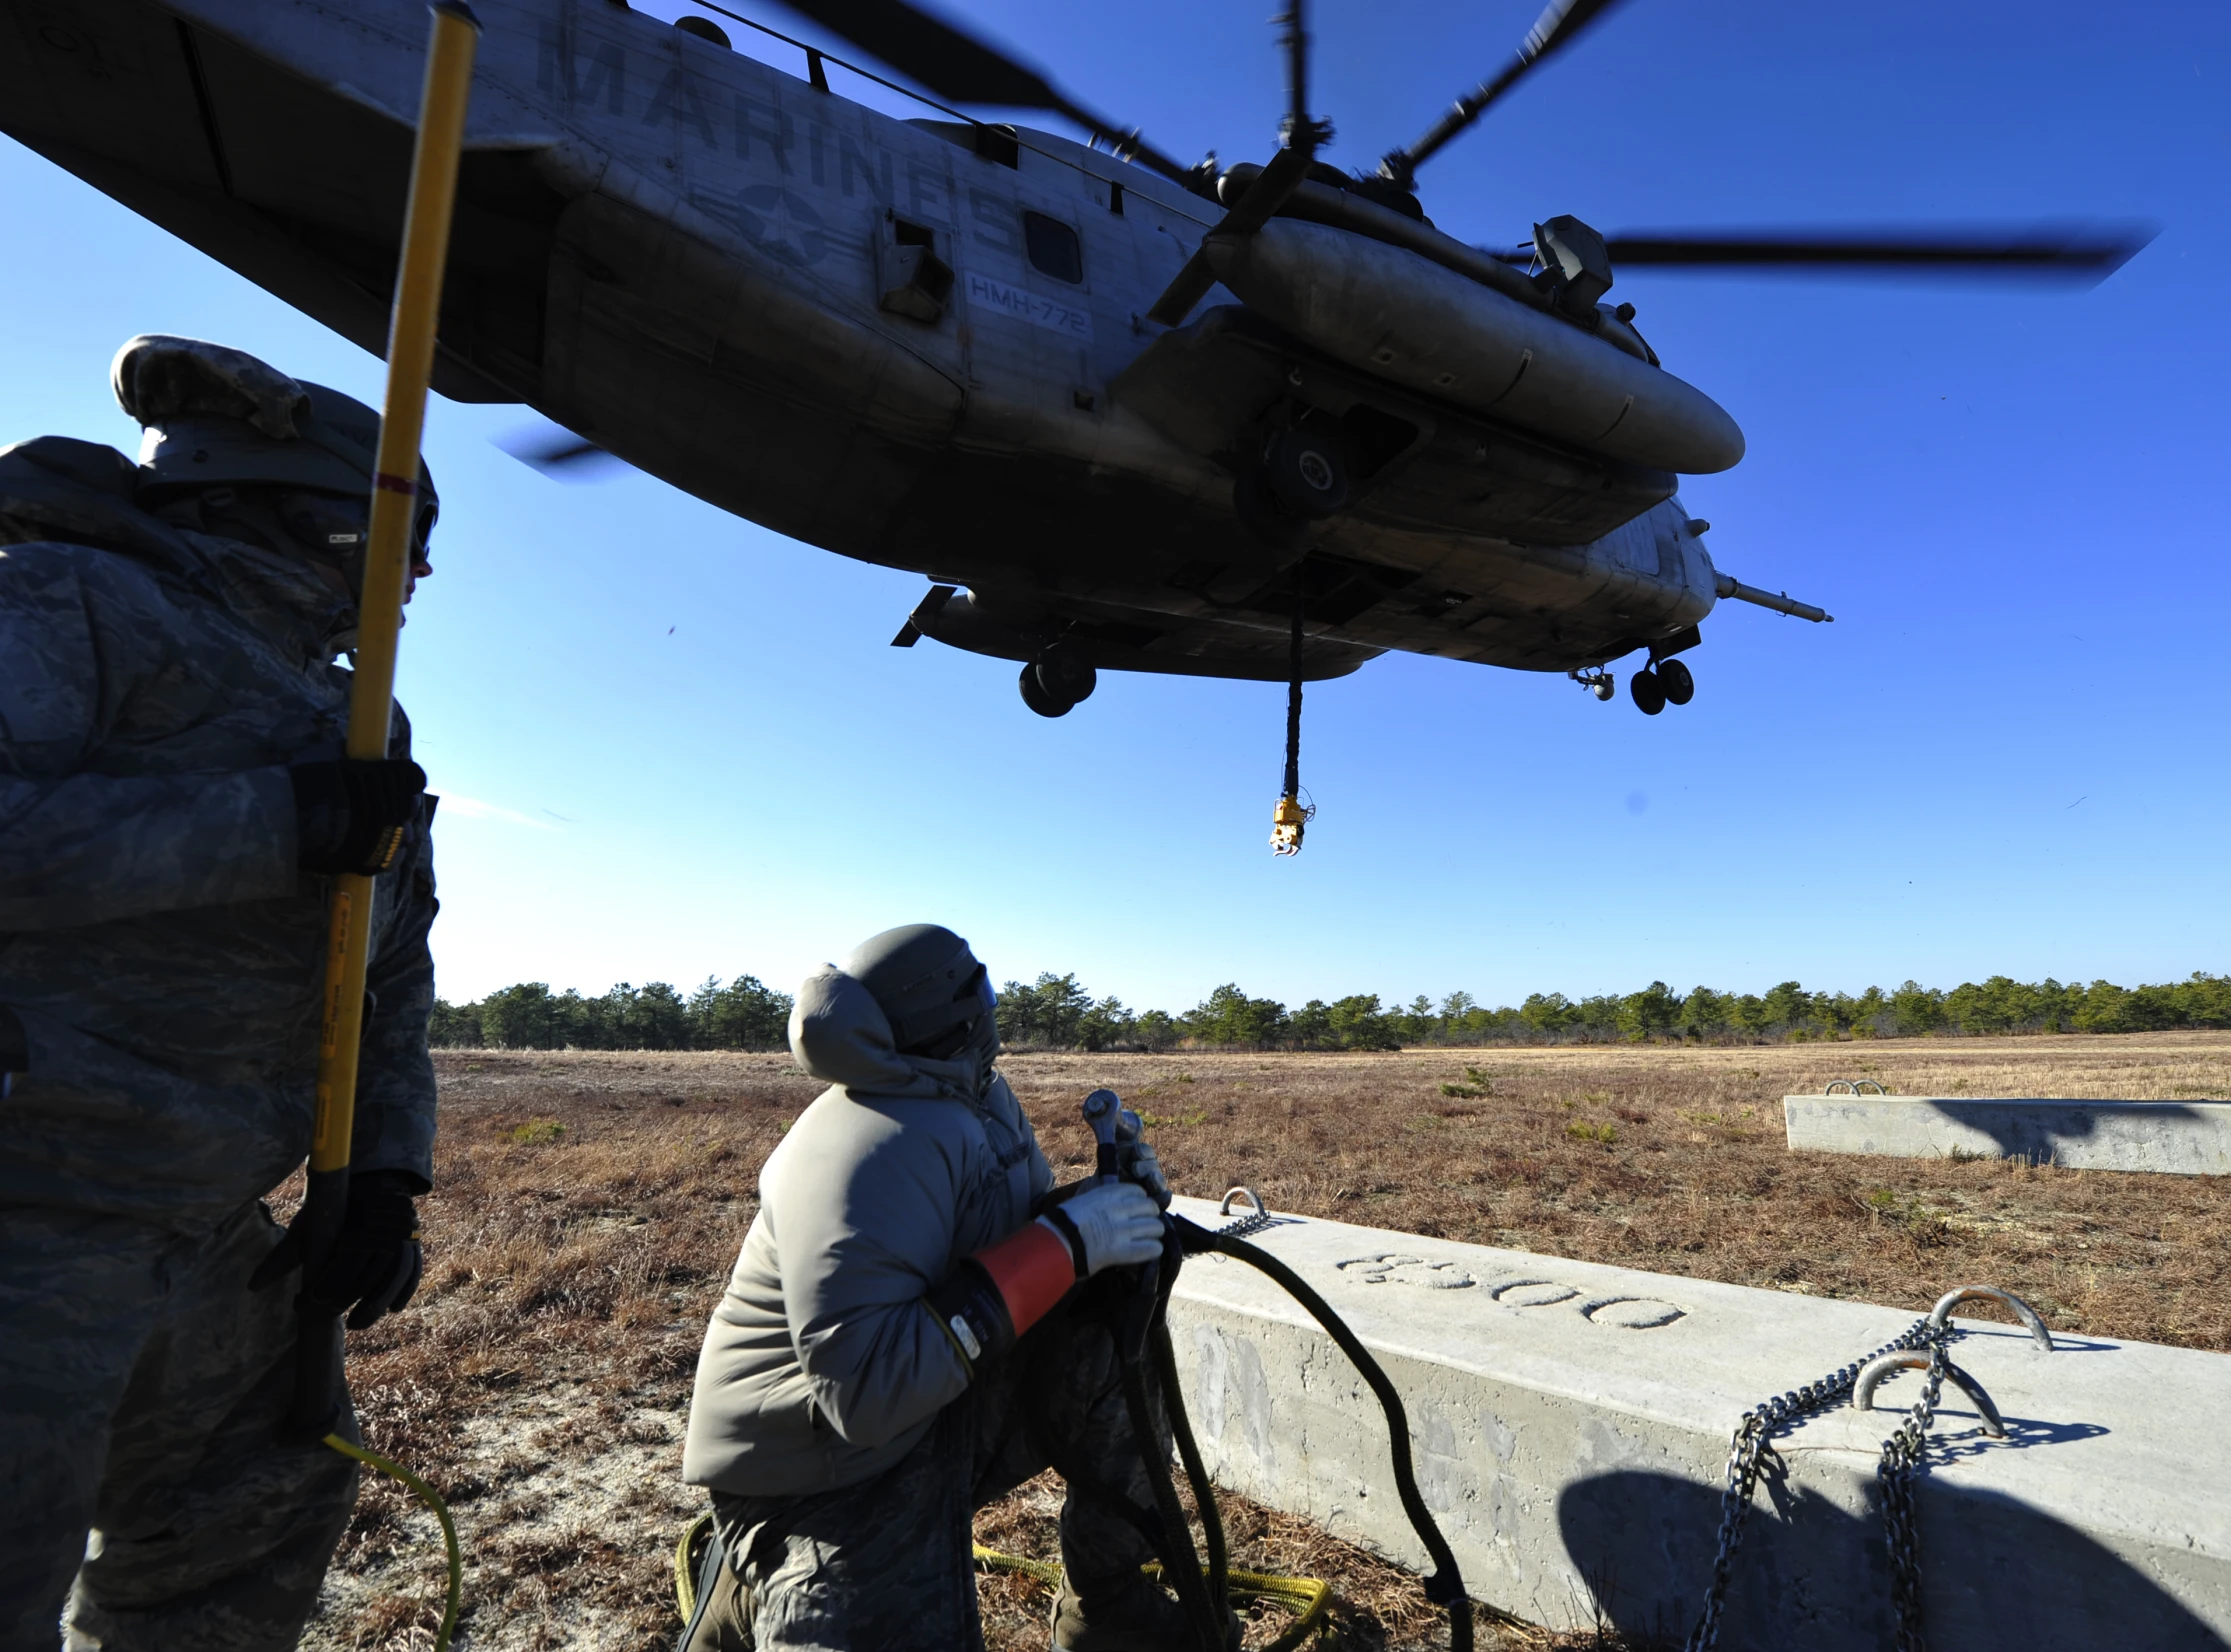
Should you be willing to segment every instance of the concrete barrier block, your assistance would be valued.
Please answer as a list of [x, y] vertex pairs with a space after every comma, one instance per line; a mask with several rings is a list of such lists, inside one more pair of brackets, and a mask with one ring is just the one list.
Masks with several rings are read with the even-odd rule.
[[2057, 1163], [2071, 1168], [2231, 1175], [2231, 1103], [1813, 1095], [1783, 1098], [1790, 1149], [1921, 1158], [1968, 1154]]
[[[1570, 1630], [1602, 1621], [1679, 1642], [1695, 1619], [1713, 1564], [1730, 1435], [1744, 1410], [1867, 1354], [1912, 1324], [1914, 1313], [1582, 1263], [1318, 1220], [1287, 1219], [1252, 1240], [1300, 1272], [1351, 1324], [1406, 1398], [1422, 1491], [1457, 1553], [1470, 1594], [1536, 1622]], [[1997, 1442], [1948, 1384], [1919, 1505], [1927, 1625], [1933, 1644], [1979, 1652], [2119, 1648], [2222, 1652], [2231, 1644], [2231, 1447], [2224, 1435], [2231, 1357], [2081, 1336], [2046, 1354], [2013, 1325], [1968, 1320], [1953, 1355], [1993, 1396], [2011, 1433]], [[1381, 1410], [1335, 1345], [1267, 1277], [1229, 1258], [1196, 1258], [1180, 1275], [1170, 1321], [1189, 1412], [1218, 1483], [1417, 1568], [1425, 1563], [1395, 1495]], [[1735, 1652], [1872, 1652], [1891, 1643], [1890, 1577], [1873, 1487], [1880, 1445], [1918, 1393], [1918, 1373], [1886, 1382], [1874, 1413], [1832, 1412], [1779, 1439], [1736, 1561], [1721, 1646]], [[1183, 1213], [1209, 1227], [1223, 1224], [1212, 1204], [1182, 1199]]]

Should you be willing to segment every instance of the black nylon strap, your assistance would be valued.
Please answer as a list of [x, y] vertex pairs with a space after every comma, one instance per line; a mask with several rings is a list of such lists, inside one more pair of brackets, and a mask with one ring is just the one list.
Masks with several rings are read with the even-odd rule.
[[926, 1300], [939, 1321], [952, 1333], [955, 1318], [962, 1322], [977, 1345], [977, 1353], [968, 1357], [971, 1367], [1012, 1348], [1018, 1337], [1004, 1300], [987, 1271], [972, 1258], [965, 1259], [947, 1279], [929, 1293]]
[[1056, 1203], [1042, 1212], [1042, 1219], [1057, 1230], [1068, 1245], [1072, 1256], [1076, 1279], [1081, 1281], [1087, 1277], [1087, 1258], [1085, 1242], [1072, 1217]]

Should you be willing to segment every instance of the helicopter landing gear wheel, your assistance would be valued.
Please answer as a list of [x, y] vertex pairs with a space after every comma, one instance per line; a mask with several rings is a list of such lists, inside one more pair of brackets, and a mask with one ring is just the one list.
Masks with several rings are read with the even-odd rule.
[[1066, 715], [1073, 708], [1074, 702], [1058, 699], [1048, 695], [1040, 681], [1036, 664], [1027, 662], [1022, 668], [1019, 680], [1021, 697], [1028, 708], [1041, 717], [1056, 718]]
[[1657, 664], [1654, 673], [1662, 690], [1665, 702], [1675, 706], [1684, 706], [1690, 702], [1695, 692], [1694, 678], [1688, 667], [1677, 659], [1668, 659]]
[[1035, 661], [1023, 665], [1018, 684], [1024, 702], [1034, 713], [1049, 718], [1063, 716], [1093, 693], [1097, 685], [1097, 669], [1084, 652], [1070, 644], [1057, 643], [1047, 648]]
[[1090, 697], [1096, 688], [1097, 678], [1096, 668], [1088, 657], [1072, 644], [1058, 643], [1043, 651], [1033, 667], [1039, 684], [1048, 698], [1073, 706]]
[[1635, 704], [1644, 714], [1654, 716], [1663, 711], [1668, 697], [1660, 678], [1654, 671], [1646, 668], [1634, 674], [1630, 679], [1630, 694]]

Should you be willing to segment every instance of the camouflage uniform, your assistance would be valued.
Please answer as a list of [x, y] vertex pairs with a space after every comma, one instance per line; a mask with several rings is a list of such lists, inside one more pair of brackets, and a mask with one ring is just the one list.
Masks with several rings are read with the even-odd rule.
[[[938, 1414], [930, 1429], [895, 1465], [874, 1479], [830, 1491], [784, 1496], [714, 1495], [715, 1524], [737, 1588], [714, 1590], [683, 1652], [879, 1652], [902, 1645], [979, 1652], [982, 1646], [972, 1554], [971, 1514], [1051, 1466], [1084, 1471], [1143, 1511], [1153, 1498], [1123, 1400], [1108, 1317], [1133, 1282], [1119, 1276], [1082, 1287]], [[1137, 1528], [1072, 1484], [1060, 1516], [1061, 1558], [1072, 1589], [1094, 1596], [1131, 1579], [1154, 1552]]]
[[[354, 611], [307, 563], [244, 542], [182, 529], [135, 508], [131, 461], [91, 443], [48, 437], [0, 451], [0, 1067], [11, 1068], [0, 1110], [0, 1652], [53, 1648], [66, 1596], [73, 1644], [176, 1649], [293, 1647], [353, 1498], [354, 1467], [322, 1446], [282, 1440], [299, 1276], [256, 1293], [245, 1282], [279, 1235], [258, 1199], [304, 1160], [310, 1135], [328, 882], [299, 870], [288, 760], [340, 753], [349, 679], [331, 663]], [[378, 890], [353, 1162], [429, 1180], [435, 1086], [423, 1036], [432, 996], [430, 808]], [[390, 750], [405, 753], [409, 731], [398, 715]]]

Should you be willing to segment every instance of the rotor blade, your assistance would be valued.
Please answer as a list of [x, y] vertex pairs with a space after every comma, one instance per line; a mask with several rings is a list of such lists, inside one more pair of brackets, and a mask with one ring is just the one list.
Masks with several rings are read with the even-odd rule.
[[[1307, 178], [1314, 156], [1313, 144], [1299, 142], [1279, 150], [1248, 187], [1246, 193], [1207, 234], [1249, 235], [1260, 229]], [[1204, 248], [1196, 250], [1147, 314], [1148, 319], [1169, 327], [1177, 326], [1216, 282]]]
[[1310, 43], [1304, 10], [1305, 0], [1287, 0], [1287, 9], [1278, 20], [1285, 30], [1283, 41], [1287, 54], [1290, 130], [1298, 130], [1309, 121], [1308, 104], [1308, 74]]
[[1407, 190], [1412, 185], [1416, 168], [1463, 131], [1541, 61], [1569, 43], [1620, 0], [1551, 0], [1529, 31], [1509, 66], [1456, 102], [1437, 124], [1405, 149], [1392, 152], [1381, 162], [1380, 174]]
[[1124, 129], [1080, 106], [1038, 72], [1007, 54], [903, 0], [785, 0], [791, 8], [939, 95], [957, 103], [1050, 111], [1061, 114], [1111, 144], [1117, 152], [1181, 183], [1187, 179], [1187, 169], [1146, 144], [1135, 130]]
[[2016, 277], [2024, 276], [2097, 281], [2114, 272], [2151, 241], [2155, 232], [2148, 226], [2037, 225], [1992, 235], [1899, 230], [1871, 233], [1774, 234], [1770, 233], [1640, 233], [1606, 237], [1606, 247], [1614, 268], [1646, 266], [1708, 268], [1846, 269]]
[[625, 463], [599, 444], [561, 429], [509, 434], [494, 441], [501, 450], [544, 475], [560, 481], [596, 480], [600, 474]]

